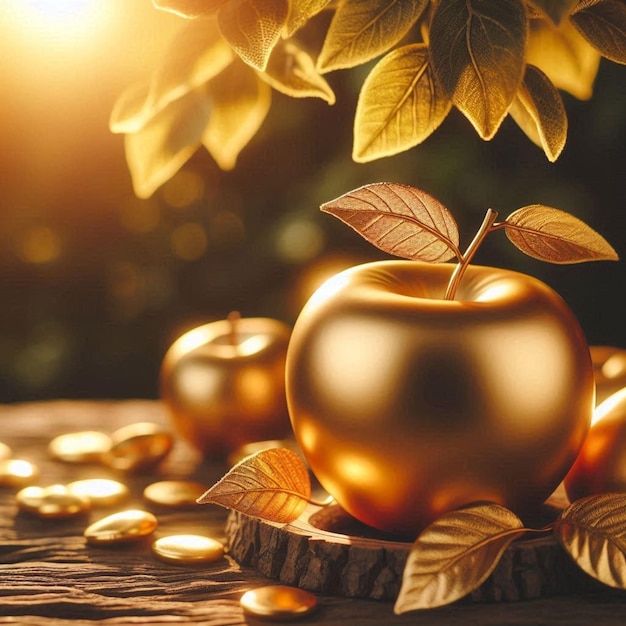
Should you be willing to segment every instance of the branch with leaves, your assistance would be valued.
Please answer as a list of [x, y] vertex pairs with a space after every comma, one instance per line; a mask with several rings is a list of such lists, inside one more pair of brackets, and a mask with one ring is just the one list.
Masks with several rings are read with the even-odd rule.
[[112, 132], [125, 134], [126, 155], [137, 196], [148, 197], [171, 176], [203, 145], [222, 170], [234, 168], [239, 154], [255, 135], [271, 107], [272, 89], [295, 98], [317, 97], [333, 105], [336, 96], [324, 76], [333, 71], [350, 69], [378, 59], [361, 86], [354, 120], [353, 160], [363, 163], [409, 150], [429, 137], [456, 107], [485, 141], [494, 137], [507, 115], [511, 117], [532, 142], [541, 147], [550, 161], [556, 161], [566, 144], [567, 116], [559, 89], [582, 99], [590, 98], [601, 56], [619, 64], [626, 64], [626, 3], [618, 0], [152, 0], [156, 7], [187, 18], [149, 80], [126, 91], [117, 100], [109, 122]]
[[497, 222], [498, 213], [489, 209], [475, 237], [463, 253], [459, 247], [459, 232], [454, 218], [448, 209], [428, 193], [410, 186], [394, 183], [376, 183], [363, 186], [322, 205], [322, 210], [335, 216], [351, 227], [368, 241], [385, 252], [411, 260], [430, 262], [444, 262], [456, 257], [457, 265], [451, 277], [445, 296], [446, 300], [454, 299], [459, 283], [480, 245], [489, 233], [503, 229], [511, 242], [523, 252], [537, 259], [558, 264], [566, 264], [602, 260], [619, 260], [616, 252], [603, 237], [579, 219], [564, 211], [538, 204], [530, 205], [516, 210], [503, 221]]
[[[620, 589], [626, 588], [626, 493], [608, 493], [581, 498], [564, 509], [553, 523], [541, 529], [526, 528], [515, 514], [499, 504], [483, 504], [471, 506], [446, 513], [422, 531], [411, 546], [404, 569], [401, 586], [394, 608], [396, 614], [446, 605], [462, 598], [476, 589], [489, 577], [511, 543], [530, 534], [552, 534], [580, 568], [603, 584]], [[198, 499], [199, 504], [215, 504], [275, 523], [287, 524], [296, 520], [311, 501], [311, 488], [307, 468], [297, 454], [285, 448], [275, 448], [260, 451], [240, 461], [217, 483]]]

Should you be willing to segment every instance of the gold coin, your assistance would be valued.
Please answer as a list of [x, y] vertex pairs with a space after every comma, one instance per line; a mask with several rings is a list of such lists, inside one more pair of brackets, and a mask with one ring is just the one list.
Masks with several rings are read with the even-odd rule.
[[37, 479], [39, 475], [39, 470], [37, 466], [30, 462], [25, 460], [12, 458], [0, 460], [0, 487], [22, 487], [34, 483]]
[[146, 422], [139, 422], [120, 428], [111, 435], [112, 445], [106, 457], [106, 462], [115, 469], [126, 471], [139, 471], [153, 467], [162, 461], [172, 449], [174, 441], [172, 435], [157, 424]]
[[240, 600], [241, 608], [249, 615], [262, 618], [285, 619], [292, 619], [302, 617], [314, 611], [317, 605], [317, 598], [309, 592], [298, 588], [280, 585], [272, 585], [250, 590], [244, 593]]
[[85, 497], [70, 492], [66, 486], [57, 484], [46, 487], [29, 486], [22, 489], [16, 495], [18, 506], [23, 510], [37, 515], [43, 518], [64, 518], [71, 517], [87, 512], [90, 507], [90, 501]]
[[157, 518], [151, 513], [141, 510], [125, 510], [103, 518], [93, 523], [84, 531], [84, 536], [90, 544], [107, 545], [139, 540], [151, 534], [158, 526]]
[[152, 551], [155, 556], [161, 560], [182, 565], [201, 564], [213, 562], [221, 559], [224, 554], [224, 547], [222, 543], [216, 540], [206, 536], [187, 534], [160, 537], [152, 545]]
[[160, 506], [176, 508], [183, 508], [197, 506], [197, 499], [207, 491], [208, 487], [200, 483], [183, 480], [167, 480], [153, 483], [147, 486], [144, 490], [143, 494], [145, 499], [151, 503]]
[[80, 431], [60, 435], [51, 440], [48, 446], [49, 454], [55, 459], [70, 463], [87, 463], [100, 462], [111, 446], [111, 439], [107, 434], [97, 431]]
[[12, 451], [10, 447], [6, 444], [2, 442], [0, 442], [0, 459], [7, 459], [11, 457], [12, 455]]
[[122, 483], [115, 480], [98, 478], [93, 478], [74, 481], [67, 485], [68, 490], [72, 493], [88, 498], [93, 506], [111, 506], [117, 504], [125, 499], [129, 496], [129, 490], [127, 486]]

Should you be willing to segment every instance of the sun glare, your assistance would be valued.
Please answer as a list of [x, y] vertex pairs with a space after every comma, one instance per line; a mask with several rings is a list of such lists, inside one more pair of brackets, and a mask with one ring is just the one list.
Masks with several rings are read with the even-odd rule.
[[19, 31], [20, 38], [34, 39], [46, 43], [53, 42], [57, 45], [71, 48], [77, 45], [81, 45], [93, 38], [95, 34], [106, 26], [108, 13], [106, 0], [8, 0], [4, 6], [4, 18], [9, 20], [15, 31]]

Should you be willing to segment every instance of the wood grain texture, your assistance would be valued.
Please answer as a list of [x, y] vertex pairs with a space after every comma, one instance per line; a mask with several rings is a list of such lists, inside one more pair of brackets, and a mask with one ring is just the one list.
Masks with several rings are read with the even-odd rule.
[[[239, 604], [239, 596], [250, 587], [276, 583], [276, 579], [234, 559], [231, 553], [218, 563], [200, 567], [178, 567], [155, 560], [150, 553], [150, 541], [114, 548], [87, 546], [81, 534], [88, 523], [114, 510], [98, 509], [83, 517], [70, 520], [46, 521], [17, 511], [14, 489], [0, 488], [0, 624], [17, 624], [25, 626], [97, 626], [194, 624], [206, 626], [259, 625], [268, 623], [244, 616]], [[319, 611], [301, 624], [329, 626], [421, 625], [435, 626], [563, 624], [569, 626], [598, 622], [604, 625], [623, 624], [626, 617], [626, 594], [606, 589], [591, 593], [520, 602], [460, 604], [431, 611], [395, 616], [392, 601], [337, 597], [337, 588], [318, 593]], [[125, 424], [140, 421], [168, 422], [165, 410], [158, 402], [140, 400], [117, 402], [66, 401], [0, 406], [0, 439], [12, 446], [15, 456], [38, 462], [42, 471], [39, 484], [63, 483], [81, 477], [120, 477], [120, 473], [95, 465], [68, 465], [48, 458], [46, 446], [52, 437], [65, 432], [88, 429], [113, 430]], [[158, 472], [124, 478], [131, 488], [132, 496], [125, 506], [147, 508], [141, 497], [144, 486], [157, 479], [187, 476], [211, 485], [227, 468], [203, 462], [186, 446], [179, 441], [170, 457]], [[228, 510], [206, 504], [189, 510], [174, 511], [151, 508], [161, 523], [154, 537], [180, 532], [202, 532], [224, 540]], [[286, 566], [268, 543], [264, 550], [273, 572]], [[333, 563], [322, 557], [308, 575], [310, 581]], [[353, 581], [370, 575], [368, 556], [353, 574]]]

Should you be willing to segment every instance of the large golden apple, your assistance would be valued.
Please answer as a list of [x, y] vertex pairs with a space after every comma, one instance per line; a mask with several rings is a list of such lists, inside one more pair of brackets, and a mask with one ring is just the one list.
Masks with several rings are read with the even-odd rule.
[[455, 301], [442, 299], [454, 265], [399, 261], [383, 261], [356, 266], [333, 277], [315, 292], [303, 309], [292, 332], [286, 363], [286, 392], [291, 421], [297, 439], [317, 479], [348, 513], [368, 525], [410, 537], [443, 513], [473, 502], [487, 501], [505, 505], [523, 516], [533, 514], [566, 475], [586, 437], [594, 406], [594, 376], [588, 346], [577, 320], [562, 298], [541, 281], [516, 272], [470, 265], [459, 287]]

